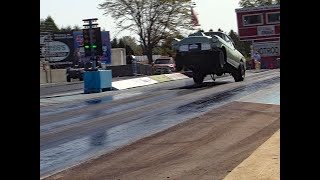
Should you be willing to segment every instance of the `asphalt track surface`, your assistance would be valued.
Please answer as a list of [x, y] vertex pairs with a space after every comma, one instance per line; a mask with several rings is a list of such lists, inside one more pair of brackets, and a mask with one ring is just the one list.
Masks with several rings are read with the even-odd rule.
[[[204, 84], [200, 86], [194, 86], [192, 79], [185, 79], [172, 82], [167, 82], [149, 86], [104, 93], [105, 96], [83, 101], [79, 100], [53, 106], [42, 107], [40, 111], [40, 175], [44, 177], [101, 155], [123, 147], [145, 137], [158, 133], [178, 124], [199, 116], [234, 101], [238, 100], [262, 90], [270, 88], [280, 83], [280, 74], [279, 70], [272, 70], [255, 73], [249, 71], [244, 82], [235, 83], [231, 77], [218, 78], [215, 82], [207, 78]], [[277, 123], [269, 130], [274, 132], [277, 128]], [[269, 101], [274, 99], [267, 97]], [[274, 101], [278, 101], [275, 96]]]

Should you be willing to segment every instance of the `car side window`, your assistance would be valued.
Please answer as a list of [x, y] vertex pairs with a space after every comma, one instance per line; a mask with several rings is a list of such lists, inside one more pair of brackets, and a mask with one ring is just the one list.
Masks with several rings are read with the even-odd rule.
[[219, 37], [225, 40], [224, 36], [220, 33], [216, 35], [220, 36]]
[[227, 43], [228, 41], [228, 40], [225, 34], [220, 35], [222, 36], [222, 40], [223, 38]]
[[235, 45], [231, 38], [228, 37], [230, 36], [225, 36], [227, 40], [227, 41], [230, 45], [230, 46], [235, 48]]

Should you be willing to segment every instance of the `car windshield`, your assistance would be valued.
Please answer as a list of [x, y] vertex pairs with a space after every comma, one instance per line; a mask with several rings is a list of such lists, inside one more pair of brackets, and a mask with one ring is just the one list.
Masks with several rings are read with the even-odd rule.
[[156, 61], [155, 59], [155, 64], [172, 64], [173, 62], [169, 59], [157, 59]]

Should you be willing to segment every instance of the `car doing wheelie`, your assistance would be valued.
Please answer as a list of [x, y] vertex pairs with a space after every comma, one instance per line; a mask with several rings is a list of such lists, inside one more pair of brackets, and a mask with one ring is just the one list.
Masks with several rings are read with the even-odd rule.
[[226, 34], [222, 32], [208, 32], [204, 33], [200, 32], [196, 32], [181, 40], [176, 39], [173, 43], [173, 47], [177, 52], [175, 59], [176, 66], [176, 70], [180, 71], [184, 68], [190, 69], [193, 73], [193, 79], [196, 84], [201, 84], [207, 75], [215, 75], [220, 76], [226, 73], [230, 73], [233, 77], [236, 82], [243, 81], [245, 77], [246, 65], [245, 59], [243, 55], [235, 48], [235, 45], [231, 38]]

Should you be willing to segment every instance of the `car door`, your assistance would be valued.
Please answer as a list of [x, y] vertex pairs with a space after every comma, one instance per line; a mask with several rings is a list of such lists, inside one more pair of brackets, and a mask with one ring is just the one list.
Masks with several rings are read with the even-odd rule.
[[234, 53], [236, 54], [236, 58], [239, 62], [241, 59], [244, 59], [244, 57], [238, 50], [238, 48], [237, 50], [235, 44], [231, 38], [232, 37], [226, 36], [230, 39], [231, 45], [232, 45], [234, 49]]
[[227, 50], [227, 61], [228, 63], [234, 65], [232, 66], [238, 67], [240, 62], [241, 56], [240, 58], [238, 50], [235, 47], [233, 42], [231, 38], [230, 38], [226, 35], [224, 36], [226, 43], [226, 45], [228, 49]]

